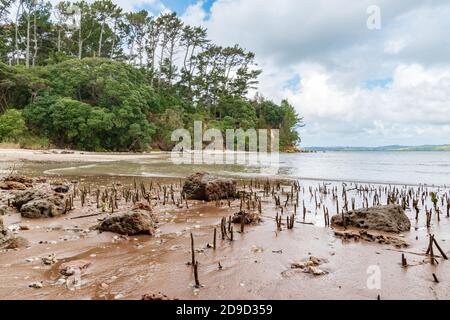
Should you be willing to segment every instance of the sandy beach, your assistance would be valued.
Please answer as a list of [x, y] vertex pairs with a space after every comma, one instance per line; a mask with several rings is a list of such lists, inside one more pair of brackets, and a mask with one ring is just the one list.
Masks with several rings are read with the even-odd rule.
[[[220, 224], [223, 217], [229, 217], [240, 211], [241, 200], [208, 202], [191, 200], [186, 205], [181, 199], [180, 193], [184, 180], [152, 177], [96, 176], [68, 176], [46, 177], [46, 182], [34, 182], [30, 189], [43, 188], [55, 182], [70, 186], [69, 195], [74, 193], [72, 210], [58, 217], [37, 219], [26, 218], [8, 204], [20, 190], [0, 190], [0, 206], [7, 208], [2, 218], [5, 226], [10, 234], [27, 240], [27, 246], [2, 250], [0, 254], [0, 298], [5, 299], [139, 299], [146, 294], [162, 293], [170, 297], [182, 299], [441, 299], [450, 297], [450, 289], [446, 284], [450, 280], [448, 263], [436, 249], [434, 253], [439, 264], [431, 264], [427, 250], [430, 234], [434, 234], [443, 251], [448, 253], [448, 234], [449, 222], [444, 203], [440, 204], [441, 216], [433, 215], [430, 228], [426, 226], [425, 207], [431, 208], [431, 188], [369, 184], [358, 184], [335, 182], [285, 180], [268, 182], [273, 192], [267, 194], [263, 187], [266, 179], [236, 179], [238, 190], [261, 202], [261, 222], [247, 225], [241, 234], [240, 224], [234, 225], [233, 240], [220, 237]], [[335, 234], [343, 229], [326, 225], [325, 212], [332, 216], [336, 213], [336, 202], [344, 204], [344, 188], [349, 199], [353, 199], [357, 208], [373, 202], [376, 193], [384, 205], [390, 189], [396, 187], [400, 194], [428, 192], [417, 221], [411, 204], [405, 211], [411, 223], [411, 231], [393, 235], [400, 242], [382, 243], [361, 238], [357, 241], [340, 237]], [[130, 210], [132, 203], [126, 200], [124, 195], [138, 191], [136, 185], [144, 185], [151, 198], [152, 213], [159, 221], [154, 235], [123, 236], [110, 232], [100, 232], [95, 228], [101, 221], [113, 215]], [[76, 152], [67, 154], [40, 151], [16, 150], [0, 150], [0, 160], [3, 166], [9, 162], [22, 162], [29, 166], [36, 162], [101, 162], [161, 156], [159, 154], [133, 155], [102, 155]], [[61, 265], [80, 261], [89, 262], [76, 286], [70, 285], [70, 277], [61, 276]], [[117, 207], [113, 212], [100, 208], [95, 194], [110, 191], [117, 187]], [[200, 287], [196, 287], [191, 262], [191, 232], [194, 237]], [[312, 270], [296, 267], [312, 259], [319, 261]], [[294, 214], [293, 229], [288, 229], [287, 218]], [[163, 197], [163, 190], [173, 191], [173, 199]], [[212, 248], [215, 227], [218, 234], [216, 249]], [[442, 197], [449, 193], [447, 189], [434, 190]], [[251, 200], [248, 204], [254, 213], [259, 210]], [[379, 283], [372, 283], [374, 273], [379, 272]], [[300, 197], [298, 201], [288, 196], [294, 192]], [[408, 266], [402, 266], [402, 253], [406, 259]], [[29, 287], [35, 283], [42, 283], [40, 288]], [[280, 227], [275, 221], [278, 216], [282, 218]], [[80, 193], [86, 192], [83, 206]], [[390, 233], [374, 232], [390, 238]], [[42, 262], [48, 257], [52, 257], [50, 264]], [[282, 203], [276, 204], [275, 197], [280, 197]]]

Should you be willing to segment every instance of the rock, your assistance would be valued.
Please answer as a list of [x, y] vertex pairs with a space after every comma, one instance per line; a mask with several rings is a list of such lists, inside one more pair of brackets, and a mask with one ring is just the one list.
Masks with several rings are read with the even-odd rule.
[[4, 242], [2, 246], [5, 249], [15, 249], [27, 247], [30, 245], [28, 240], [22, 237], [11, 237]]
[[19, 182], [13, 181], [4, 181], [0, 182], [0, 189], [7, 190], [26, 190], [27, 188], [28, 187], [24, 184]]
[[328, 272], [315, 267], [310, 266], [309, 268], [308, 266], [307, 273], [313, 274], [315, 276], [325, 275], [329, 273]]
[[54, 253], [51, 254], [46, 257], [42, 258], [42, 263], [45, 265], [52, 265], [58, 262]]
[[152, 208], [147, 204], [145, 204], [141, 202], [138, 202], [134, 205], [132, 210], [135, 211], [143, 210], [145, 211], [152, 212]]
[[36, 183], [45, 183], [47, 182], [47, 178], [45, 177], [37, 177], [34, 179]]
[[327, 262], [328, 261], [324, 259], [320, 259], [313, 256], [310, 256], [309, 260], [305, 262], [295, 262], [291, 264], [291, 269], [303, 269], [312, 267], [316, 267], [323, 263]]
[[[349, 212], [345, 214], [345, 225], [364, 229], [375, 230], [398, 233], [405, 231], [409, 231], [411, 227], [411, 224], [409, 219], [400, 205], [388, 205], [386, 206], [378, 206], [366, 209], [360, 209]], [[343, 226], [342, 215], [336, 215], [332, 217], [331, 222], [333, 226]]]
[[41, 282], [34, 282], [29, 285], [30, 288], [41, 289], [43, 287], [43, 283]]
[[141, 300], [150, 301], [154, 301], [171, 300], [178, 300], [174, 298], [172, 298], [160, 292], [159, 292], [157, 293], [146, 294], [142, 296]]
[[4, 178], [0, 183], [0, 189], [9, 190], [24, 190], [30, 187], [32, 187], [33, 179], [29, 177], [23, 176], [14, 175]]
[[296, 262], [291, 264], [291, 269], [301, 269], [304, 273], [308, 273], [313, 275], [316, 276], [324, 275], [328, 274], [328, 272], [320, 269], [317, 267], [320, 265], [329, 262], [325, 259], [320, 259], [313, 256], [310, 256], [309, 260], [304, 262]]
[[59, 223], [53, 223], [49, 225], [48, 224], [47, 230], [50, 231], [56, 231], [61, 230], [63, 229], [63, 225]]
[[59, 268], [60, 275], [61, 274], [65, 276], [71, 276], [78, 272], [82, 273], [86, 271], [88, 267], [92, 264], [90, 261], [86, 260], [75, 260], [64, 263], [62, 263]]
[[243, 219], [244, 219], [244, 223], [247, 224], [257, 223], [261, 222], [261, 219], [259, 214], [253, 212], [253, 213], [245, 211], [240, 211], [242, 212], [235, 213], [233, 217], [232, 218], [232, 222], [236, 224], [240, 224], [242, 220]]
[[8, 181], [18, 182], [24, 184], [28, 186], [31, 186], [33, 182], [33, 179], [30, 177], [18, 175], [14, 175], [7, 177], [3, 180]]
[[188, 177], [183, 186], [183, 191], [188, 199], [197, 200], [201, 200], [210, 201], [222, 199], [232, 198], [236, 198], [236, 184], [234, 180], [230, 179], [220, 178], [212, 176], [207, 173], [197, 173]]
[[29, 202], [22, 206], [21, 210], [21, 214], [23, 217], [30, 218], [53, 217], [61, 215], [63, 212], [59, 210], [55, 203], [48, 199], [40, 199], [34, 200]]
[[123, 235], [134, 235], [141, 234], [154, 235], [156, 227], [156, 221], [153, 215], [148, 213], [142, 212], [131, 212], [119, 215], [108, 218], [101, 222], [97, 227], [98, 230], [104, 231], [108, 231], [116, 233]]
[[370, 242], [376, 242], [380, 244], [394, 245], [396, 247], [400, 248], [407, 247], [408, 243], [404, 240], [397, 238], [399, 237], [385, 235], [377, 233], [366, 231], [368, 230], [362, 230], [356, 231], [348, 230], [346, 231], [335, 231], [335, 235], [340, 238], [344, 240], [353, 240], [357, 241], [362, 240]]
[[7, 230], [4, 225], [3, 222], [3, 221], [0, 217], [0, 244], [6, 241], [7, 239], [7, 234], [8, 234]]
[[18, 209], [23, 217], [30, 218], [34, 218], [53, 217], [61, 215], [65, 212], [65, 196], [61, 194], [50, 192], [45, 192], [41, 190], [28, 190], [17, 194], [14, 199], [12, 205]]
[[58, 193], [68, 193], [70, 189], [70, 187], [66, 185], [57, 185], [52, 187], [53, 191], [57, 192]]

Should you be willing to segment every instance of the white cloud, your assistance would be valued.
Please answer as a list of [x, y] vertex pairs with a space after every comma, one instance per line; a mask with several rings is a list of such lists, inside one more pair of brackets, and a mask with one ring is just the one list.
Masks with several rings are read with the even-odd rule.
[[199, 26], [204, 25], [204, 22], [208, 14], [204, 11], [203, 7], [204, 1], [198, 1], [198, 2], [192, 5], [188, 6], [186, 10], [181, 17], [181, 18], [185, 24], [193, 26]]
[[395, 70], [392, 84], [386, 88], [378, 88], [374, 90], [358, 87], [351, 90], [342, 90], [326, 70], [314, 68], [302, 73], [304, 77], [301, 83], [301, 90], [297, 92], [287, 90], [283, 92], [293, 104], [298, 107], [308, 125], [304, 131], [304, 138], [327, 145], [327, 141], [322, 141], [323, 135], [329, 139], [328, 144], [374, 144], [416, 142], [423, 143], [447, 143], [450, 130], [450, 67], [430, 68], [426, 69], [419, 65], [399, 65]]
[[[308, 1], [280, 0], [274, 2], [255, 0], [219, 0], [214, 3], [208, 18], [199, 6], [192, 7], [188, 15], [191, 23], [206, 25], [213, 40], [223, 45], [231, 45], [235, 43], [255, 52], [259, 63], [264, 72], [260, 78], [260, 91], [264, 96], [277, 100], [288, 98], [305, 118], [306, 126], [302, 131], [303, 140], [306, 145], [358, 145], [436, 143], [449, 143], [450, 123], [450, 38], [447, 33], [450, 28], [450, 2], [443, 0], [379, 0], [377, 4], [381, 8], [382, 30], [371, 31], [366, 28], [367, 15], [366, 10], [372, 1], [321, 0]], [[388, 85], [369, 88], [364, 85], [368, 80], [393, 79]], [[286, 83], [296, 75], [302, 80], [297, 88], [290, 88]]]
[[[145, 8], [151, 12], [156, 15], [167, 10], [168, 10], [161, 0], [111, 0], [116, 4], [127, 12], [135, 11], [139, 8]], [[58, 4], [62, 0], [48, 0], [54, 5]], [[86, 2], [91, 3], [95, 2], [95, 0], [85, 0]], [[76, 1], [68, 1], [73, 2], [78, 2]]]

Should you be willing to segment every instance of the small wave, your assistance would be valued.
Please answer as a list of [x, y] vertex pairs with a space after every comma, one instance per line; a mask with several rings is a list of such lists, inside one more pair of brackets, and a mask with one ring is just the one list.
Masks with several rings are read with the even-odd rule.
[[92, 168], [97, 166], [97, 164], [90, 164], [88, 165], [76, 166], [60, 168], [50, 169], [43, 171], [44, 174], [52, 175], [57, 174], [58, 171], [67, 171], [81, 169]]

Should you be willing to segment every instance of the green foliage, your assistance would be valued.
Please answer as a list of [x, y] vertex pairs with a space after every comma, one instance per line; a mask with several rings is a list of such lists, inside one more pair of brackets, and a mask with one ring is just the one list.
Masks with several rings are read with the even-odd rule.
[[37, 150], [42, 149], [46, 149], [50, 147], [50, 143], [47, 137], [43, 137], [39, 136], [31, 135], [29, 133], [25, 133], [18, 141], [21, 148], [31, 149], [35, 149]]
[[4, 114], [0, 116], [0, 142], [18, 142], [20, 136], [24, 133], [26, 129], [24, 120], [20, 111], [13, 109], [8, 109]]
[[167, 109], [160, 115], [159, 115], [155, 121], [156, 126], [156, 130], [155, 145], [160, 149], [164, 150], [168, 150], [172, 149], [176, 142], [171, 141], [171, 136], [173, 131], [179, 129], [184, 128], [183, 114], [182, 108], [176, 107]]
[[[66, 23], [72, 20], [69, 1], [63, 1], [53, 7], [46, 1], [24, 1], [15, 7], [12, 0], [0, 0], [0, 115], [12, 107], [23, 110], [22, 139], [26, 145], [53, 144], [57, 146], [91, 150], [145, 150], [151, 146], [166, 150], [175, 144], [170, 140], [172, 131], [184, 127], [192, 132], [194, 121], [203, 121], [205, 128], [232, 129], [280, 129], [281, 148], [289, 148], [300, 141], [297, 129], [301, 120], [291, 105], [285, 101], [279, 105], [261, 98], [250, 100], [248, 96], [258, 83], [257, 79], [261, 71], [256, 68], [255, 54], [238, 46], [222, 47], [214, 44], [207, 37], [207, 29], [187, 25], [173, 12], [154, 17], [144, 10], [139, 12], [125, 12], [110, 0], [80, 1], [73, 3], [82, 11], [78, 30], [69, 30]], [[13, 22], [11, 16], [18, 16]]]
[[300, 137], [296, 127], [301, 123], [302, 119], [298, 115], [295, 110], [293, 106], [289, 104], [287, 100], [283, 100], [280, 107], [283, 119], [281, 123], [280, 132], [280, 146], [281, 150], [288, 148], [294, 145], [294, 146], [300, 142]]

